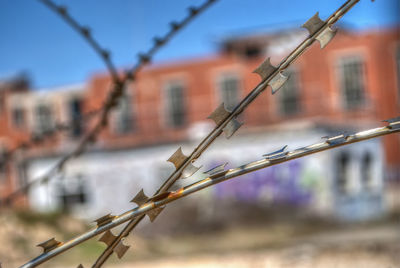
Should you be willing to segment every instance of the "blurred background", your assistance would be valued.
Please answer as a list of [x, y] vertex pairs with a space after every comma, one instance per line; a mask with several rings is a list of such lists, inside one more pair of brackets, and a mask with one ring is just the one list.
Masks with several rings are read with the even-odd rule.
[[[309, 34], [300, 26], [317, 12], [324, 20], [345, 1], [259, 1], [219, 0], [184, 29], [158, 53], [151, 64], [139, 73], [110, 115], [110, 122], [84, 154], [69, 161], [44, 183], [36, 184], [2, 207], [0, 217], [0, 261], [5, 268], [19, 266], [42, 251], [34, 246], [52, 237], [65, 241], [94, 226], [93, 220], [108, 213], [118, 214], [136, 206], [129, 202], [141, 188], [150, 196], [174, 170], [173, 165], [165, 161], [180, 147], [187, 156], [215, 126], [207, 117], [223, 102], [231, 109], [261, 81], [252, 71], [268, 57], [277, 65]], [[271, 167], [222, 183], [170, 204], [152, 225], [146, 218], [126, 241], [131, 247], [122, 260], [112, 257], [105, 267], [206, 267], [400, 267], [400, 136], [396, 134], [331, 150]], [[239, 119], [245, 123], [229, 141], [222, 136], [195, 162], [205, 171], [227, 161], [230, 169], [257, 159], [286, 145], [291, 150], [319, 142], [323, 136], [352, 132], [384, 125], [381, 120], [400, 116], [400, 0], [372, 1], [363, 0], [337, 23], [338, 34], [323, 51], [316, 43], [285, 72], [291, 78], [277, 94], [271, 96], [269, 88], [249, 106]], [[112, 82], [101, 61], [84, 40], [39, 1], [0, 1], [0, 199], [4, 198], [47, 172], [66, 154], [74, 148], [92, 126], [95, 116], [82, 120], [82, 115], [102, 107]], [[151, 46], [152, 38], [168, 31], [170, 22], [185, 17], [189, 5], [200, 5], [202, 1], [152, 1], [60, 1], [79, 22], [90, 27], [95, 38], [111, 52], [111, 57], [121, 71], [137, 62], [135, 55]], [[90, 266], [106, 246], [93, 239], [49, 262], [44, 267]], [[203, 178], [199, 171], [192, 177], [178, 182], [175, 189]], [[35, 141], [33, 146], [20, 146], [30, 140]], [[60, 122], [69, 126], [55, 131]]]

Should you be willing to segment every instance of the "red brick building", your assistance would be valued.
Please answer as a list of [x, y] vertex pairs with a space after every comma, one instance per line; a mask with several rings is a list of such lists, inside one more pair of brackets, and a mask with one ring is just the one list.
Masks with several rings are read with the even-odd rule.
[[[308, 118], [328, 124], [357, 125], [368, 123], [375, 124], [381, 120], [398, 116], [400, 112], [400, 87], [399, 82], [400, 34], [398, 29], [388, 29], [384, 31], [373, 31], [358, 33], [340, 31], [333, 41], [323, 50], [316, 44], [299, 58], [295, 64], [288, 72], [291, 77], [285, 87], [275, 95], [271, 95], [269, 90], [257, 99], [244, 113], [243, 120], [247, 126], [261, 126]], [[259, 77], [252, 72], [263, 61], [267, 55], [272, 57], [272, 61], [277, 63], [290, 52], [290, 47], [277, 52], [268, 53], [271, 45], [278, 46], [283, 42], [292, 39], [298, 42], [305, 34], [296, 31], [268, 35], [252, 36], [225, 41], [219, 54], [211, 57], [163, 64], [150, 67], [138, 75], [137, 82], [131, 85], [126, 96], [129, 101], [131, 126], [127, 133], [119, 133], [111, 124], [101, 138], [105, 146], [138, 146], [187, 139], [186, 131], [191, 125], [204, 120], [223, 100], [231, 107], [249, 93], [260, 81]], [[110, 81], [106, 75], [97, 75], [91, 79], [86, 103], [89, 108], [99, 107], [109, 89]], [[385, 139], [386, 161], [389, 166], [400, 166], [400, 137], [393, 135]], [[181, 107], [176, 116], [183, 115], [177, 122], [168, 121], [174, 112], [169, 110], [173, 96], [168, 95], [169, 90], [175, 90], [179, 96], [176, 105]]]
[[[208, 57], [154, 65], [145, 69], [137, 76], [137, 80], [130, 85], [115, 111], [111, 115], [110, 123], [101, 135], [92, 149], [101, 150], [147, 146], [173, 142], [185, 141], [190, 138], [188, 133], [199, 132], [201, 125], [215, 108], [223, 101], [230, 109], [245, 96], [260, 82], [260, 78], [252, 72], [267, 56], [271, 57], [273, 63], [278, 63], [307, 35], [306, 31], [295, 30], [265, 35], [253, 35], [223, 40], [219, 53]], [[250, 105], [240, 119], [246, 124], [238, 131], [257, 131], [267, 126], [275, 126], [305, 119], [339, 129], [344, 127], [357, 129], [377, 125], [379, 121], [400, 115], [400, 35], [398, 27], [380, 31], [352, 32], [344, 30], [340, 31], [330, 44], [322, 51], [316, 43], [297, 60], [287, 72], [290, 78], [283, 88], [273, 96], [269, 89]], [[11, 90], [5, 87], [0, 90], [0, 119], [1, 124], [0, 135], [3, 147], [10, 149], [17, 145], [33, 131], [27, 119], [29, 113], [43, 113], [38, 117], [33, 116], [33, 120], [45, 117], [44, 121], [53, 122], [63, 119], [70, 120], [86, 111], [101, 107], [110, 87], [111, 79], [105, 74], [98, 74], [91, 78], [83, 91], [74, 98], [56, 104], [50, 101], [44, 104], [46, 108], [29, 110], [22, 107], [19, 113], [9, 99], [16, 91], [21, 97], [21, 90]], [[58, 134], [51, 142], [29, 153], [29, 157], [49, 154], [56, 155], [61, 154], [80, 137], [87, 125], [77, 125], [76, 133], [68, 136]], [[400, 135], [392, 135], [384, 138], [387, 177], [400, 179]], [[18, 187], [16, 172], [8, 175], [11, 167], [2, 170], [0, 196], [3, 196]], [[15, 166], [12, 162], [5, 166]]]

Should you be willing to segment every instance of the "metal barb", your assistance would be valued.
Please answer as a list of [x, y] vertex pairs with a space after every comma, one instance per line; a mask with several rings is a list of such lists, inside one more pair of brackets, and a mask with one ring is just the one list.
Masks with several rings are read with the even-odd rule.
[[286, 157], [286, 156], [288, 152], [285, 151], [287, 147], [287, 145], [285, 145], [285, 146], [278, 150], [271, 153], [265, 154], [262, 156], [266, 159], [272, 161], [280, 160]]
[[270, 57], [268, 57], [265, 61], [258, 66], [253, 72], [253, 73], [257, 73], [261, 78], [263, 80], [267, 79], [268, 77], [274, 73], [277, 69], [277, 67], [273, 66], [270, 61]]
[[226, 161], [226, 163], [219, 165], [209, 170], [204, 172], [204, 174], [208, 175], [211, 178], [217, 177], [221, 175], [226, 172], [225, 168], [228, 163]]
[[321, 138], [326, 139], [326, 141], [324, 141], [330, 145], [335, 145], [343, 143], [347, 141], [348, 137], [350, 137], [350, 133], [349, 135], [347, 132], [341, 134], [333, 136], [325, 136]]
[[115, 217], [114, 215], [108, 214], [106, 215], [101, 217], [93, 221], [96, 222], [98, 228], [99, 227], [100, 227], [107, 224], [112, 221]]
[[129, 248], [131, 247], [126, 245], [125, 244], [124, 246], [123, 241], [120, 241], [116, 247], [115, 246], [114, 251], [117, 255], [119, 259], [121, 259]]
[[175, 22], [171, 22], [170, 25], [173, 31], [176, 31], [180, 29], [181, 25], [179, 23]]
[[280, 71], [276, 76], [274, 76], [268, 84], [272, 89], [272, 94], [275, 94], [286, 82], [289, 78], [288, 76], [284, 76]]
[[150, 61], [150, 56], [146, 54], [142, 53], [139, 53], [138, 56], [141, 62], [145, 63], [149, 63]]
[[167, 191], [167, 192], [160, 193], [155, 195], [148, 200], [154, 202], [155, 202], [163, 199], [168, 196], [171, 192]]
[[233, 118], [226, 126], [223, 130], [227, 139], [231, 138], [236, 131], [244, 124], [240, 122], [235, 118]]
[[[281, 163], [334, 148], [328, 144], [319, 142], [308, 146], [309, 150], [304, 152], [294, 150], [287, 153], [285, 158], [280, 161], [272, 162], [267, 159], [259, 160], [231, 169], [222, 175], [211, 180], [208, 178], [201, 180], [171, 193], [163, 199], [152, 203], [151, 206], [139, 207], [133, 209], [125, 212], [116, 217], [109, 223], [100, 228], [90, 230], [64, 243], [51, 252], [44, 253], [22, 266], [22, 268], [34, 267], [59, 254], [99, 234], [126, 222], [133, 219], [141, 219], [143, 214], [148, 214], [154, 210], [158, 211], [166, 206], [167, 204], [211, 186], [237, 177], [245, 174]], [[351, 135], [353, 139], [348, 139], [343, 143], [337, 146], [342, 146], [370, 139], [395, 133], [400, 133], [400, 129], [390, 129], [386, 127], [379, 127], [355, 133]], [[124, 237], [128, 234], [124, 231]]]
[[190, 177], [199, 170], [202, 166], [198, 167], [197, 167], [192, 164], [188, 164], [182, 172], [181, 178], [185, 179]]
[[165, 39], [157, 37], [154, 37], [153, 40], [156, 46], [160, 46], [164, 44], [165, 43]]
[[[33, 260], [22, 266], [24, 268], [33, 267], [43, 262], [48, 259], [61, 253], [76, 245], [80, 244], [88, 239], [128, 221], [146, 214], [150, 215], [152, 211], [157, 211], [156, 214], [159, 214], [160, 209], [164, 208], [167, 204], [211, 186], [237, 177], [251, 172], [275, 165], [281, 163], [334, 148], [326, 143], [319, 142], [308, 146], [307, 147], [311, 149], [306, 152], [301, 152], [296, 150], [287, 152], [286, 157], [280, 161], [272, 162], [267, 159], [257, 160], [235, 168], [231, 169], [227, 172], [211, 180], [208, 178], [201, 180], [171, 193], [163, 199], [155, 201], [151, 205], [145, 207], [141, 206], [125, 212], [116, 217], [113, 221], [105, 225], [100, 229], [92, 229], [85, 233], [66, 242], [53, 251], [42, 254]], [[352, 135], [353, 139], [349, 139], [344, 143], [337, 145], [342, 146], [394, 133], [400, 133], [400, 129], [390, 129], [386, 127], [380, 127], [358, 132]]]
[[191, 16], [193, 16], [197, 14], [199, 12], [197, 8], [195, 7], [189, 7], [188, 9]]
[[322, 31], [322, 33], [315, 38], [319, 41], [321, 49], [325, 48], [328, 44], [335, 36], [337, 32], [337, 29], [332, 29], [332, 27], [330, 26], [328, 27]]
[[145, 194], [143, 189], [142, 188], [130, 202], [134, 202], [135, 203], [139, 206], [140, 206], [146, 203], [149, 199]]
[[181, 147], [179, 147], [167, 161], [172, 163], [175, 167], [177, 169], [186, 161], [187, 157], [187, 156], [183, 154]]
[[63, 243], [59, 242], [61, 241], [57, 241], [54, 237], [37, 245], [38, 246], [43, 248], [43, 252], [46, 253], [56, 248]]
[[98, 240], [104, 243], [108, 246], [115, 240], [116, 236], [109, 230], [108, 230], [101, 236], [102, 237]]
[[399, 129], [400, 127], [400, 115], [399, 117], [388, 119], [383, 121], [389, 123], [389, 126], [387, 126], [391, 129]]
[[308, 30], [310, 36], [314, 35], [319, 30], [324, 26], [325, 22], [321, 20], [319, 16], [319, 12], [317, 12], [314, 16], [310, 18], [307, 22], [302, 25], [302, 27]]
[[81, 30], [83, 35], [87, 37], [91, 34], [90, 31], [91, 30], [87, 27], [82, 27]]
[[231, 112], [226, 109], [224, 103], [221, 103], [207, 118], [212, 120], [217, 124], [215, 125], [220, 125], [230, 114]]
[[[221, 123], [226, 127], [234, 119], [263, 91], [265, 87], [266, 83], [263, 81], [235, 108], [230, 116]], [[307, 47], [311, 45], [316, 37], [312, 37], [305, 40], [279, 65], [279, 71], [285, 70], [294, 60], [304, 52]], [[203, 144], [203, 141], [199, 146], [190, 156], [190, 160], [197, 159], [201, 153], [205, 150], [220, 133], [223, 126], [215, 129], [215, 134], [213, 131]], [[330, 24], [332, 24], [338, 20], [344, 14], [358, 1], [349, 0], [348, 2], [335, 13], [330, 17], [332, 18]], [[158, 209], [161, 203], [157, 203], [152, 206], [141, 207], [140, 213], [147, 213], [147, 210], [154, 209]], [[173, 29], [166, 35], [169, 39], [169, 34], [174, 34], [178, 28], [186, 24], [185, 19], [182, 24], [171, 25]], [[230, 178], [233, 177], [233, 174], [237, 174], [233, 170], [231, 170], [222, 177]], [[168, 178], [165, 188], [163, 185], [160, 189], [161, 192], [172, 185]], [[115, 226], [121, 221], [119, 217], [117, 220], [111, 222], [106, 226]], [[249, 169], [244, 168], [240, 168], [240, 172], [236, 172], [238, 174], [242, 174]], [[104, 231], [105, 226], [104, 228], [94, 230], [92, 234], [99, 234], [96, 232]], [[126, 221], [130, 219], [132, 219], [135, 217], [129, 217], [129, 219], [127, 215], [120, 217]], [[41, 263], [45, 261], [44, 258], [41, 258], [35, 262], [37, 263]], [[173, 175], [177, 173], [175, 172], [169, 177], [175, 180], [178, 179]], [[221, 180], [219, 179], [213, 180], [212, 183], [217, 183]], [[204, 183], [198, 186], [204, 187], [208, 184]], [[61, 253], [64, 248], [59, 251], [57, 248], [57, 253]], [[105, 110], [106, 111], [110, 110], [108, 105]], [[183, 196], [187, 195], [187, 193], [180, 195]], [[46, 259], [47, 256], [51, 256], [51, 254], [45, 256]], [[271, 78], [270, 76], [265, 79]], [[141, 215], [138, 212], [137, 215]], [[31, 265], [26, 267], [32, 267]], [[213, 1], [207, 1], [210, 2], [215, 2]], [[389, 130], [386, 128], [387, 132]], [[273, 71], [277, 72], [278, 70]], [[133, 70], [137, 70], [136, 68]]]
[[155, 222], [154, 221], [158, 215], [162, 212], [165, 207], [160, 207], [153, 209], [146, 213], [146, 214], [149, 218], [151, 222]]

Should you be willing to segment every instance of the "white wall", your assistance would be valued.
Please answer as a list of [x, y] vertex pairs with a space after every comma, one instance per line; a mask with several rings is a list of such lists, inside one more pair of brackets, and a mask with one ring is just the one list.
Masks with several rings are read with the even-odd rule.
[[[129, 202], [140, 189], [144, 188], [146, 195], [152, 195], [160, 185], [174, 169], [172, 164], [166, 161], [181, 144], [171, 144], [167, 145], [121, 151], [89, 153], [69, 163], [64, 173], [66, 178], [73, 178], [80, 174], [87, 183], [89, 199], [87, 204], [75, 210], [76, 215], [88, 219], [93, 219], [108, 213], [118, 214], [135, 206]], [[274, 176], [283, 180], [290, 176], [296, 175], [299, 179], [297, 183], [307, 191], [312, 192], [312, 197], [308, 202], [307, 208], [315, 212], [326, 214], [330, 214], [334, 211], [335, 199], [333, 188], [335, 171], [333, 162], [337, 154], [343, 150], [349, 150], [353, 156], [351, 189], [356, 193], [362, 190], [359, 185], [359, 159], [365, 150], [370, 150], [378, 156], [374, 165], [374, 176], [377, 192], [381, 192], [383, 175], [382, 171], [383, 157], [380, 140], [375, 139], [301, 158], [296, 162], [301, 168], [288, 171], [289, 165], [285, 164], [269, 168]], [[248, 162], [261, 159], [262, 155], [279, 149], [285, 145], [291, 150], [321, 141], [321, 137], [327, 133], [313, 129], [299, 127], [293, 131], [273, 131], [268, 133], [248, 134], [237, 135], [228, 140], [221, 136], [194, 164], [203, 165], [202, 172], [217, 164], [228, 162], [230, 167], [235, 167]], [[269, 179], [271, 174], [264, 170], [258, 173], [261, 177], [256, 178], [257, 174], [235, 179], [231, 182], [224, 182], [223, 185], [215, 186], [205, 193], [198, 193], [194, 195], [205, 197], [224, 198], [231, 194], [236, 195], [239, 189], [256, 181], [263, 182], [263, 178]], [[54, 180], [47, 185], [38, 185], [31, 190], [29, 197], [33, 209], [44, 211], [54, 209], [59, 206]], [[50, 168], [56, 159], [44, 159], [31, 162], [29, 166], [28, 177], [33, 178]], [[271, 198], [276, 198], [270, 187], [266, 185], [265, 189], [257, 189], [258, 202], [269, 202]], [[182, 146], [184, 153], [188, 154], [199, 142], [195, 140]], [[189, 184], [203, 176], [200, 171], [194, 178], [179, 181], [180, 186]], [[293, 174], [289, 172], [294, 172], [302, 174]]]

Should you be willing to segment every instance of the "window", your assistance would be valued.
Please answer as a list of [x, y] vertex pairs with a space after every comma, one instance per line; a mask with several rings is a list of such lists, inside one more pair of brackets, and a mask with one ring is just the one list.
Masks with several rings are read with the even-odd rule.
[[362, 185], [364, 189], [370, 190], [372, 186], [372, 157], [370, 153], [368, 152], [363, 156], [361, 166], [361, 179], [363, 183], [363, 185]]
[[346, 194], [348, 189], [349, 177], [349, 171], [350, 157], [348, 153], [341, 153], [338, 157], [336, 161], [336, 168], [337, 180], [336, 178], [338, 192], [342, 194]]
[[86, 204], [88, 200], [87, 195], [87, 191], [85, 182], [82, 176], [78, 175], [77, 177], [66, 178], [62, 178], [58, 185], [59, 191], [59, 197], [62, 208], [65, 211], [69, 211], [78, 205], [82, 205]]
[[349, 57], [339, 60], [339, 71], [341, 82], [341, 91], [343, 95], [345, 108], [350, 110], [351, 109], [361, 108], [365, 103], [365, 96], [364, 73], [364, 69], [362, 59], [359, 57]]
[[285, 115], [293, 115], [297, 114], [300, 110], [300, 99], [299, 84], [298, 80], [297, 73], [291, 70], [292, 71], [288, 71], [289, 78], [280, 90], [279, 95], [279, 109], [280, 114]]
[[124, 94], [119, 100], [118, 105], [115, 112], [115, 131], [118, 133], [123, 134], [132, 132], [134, 128], [134, 121], [132, 105], [132, 99], [130, 95]]
[[397, 46], [396, 57], [397, 72], [398, 88], [398, 103], [400, 103], [400, 45]]
[[50, 107], [42, 104], [38, 106], [37, 105], [35, 115], [36, 113], [36, 131], [39, 133], [44, 133], [52, 131], [52, 127], [53, 127], [51, 111]]
[[21, 161], [18, 165], [17, 171], [18, 177], [18, 182], [20, 187], [23, 187], [27, 185], [28, 183], [28, 179], [27, 170], [28, 170], [27, 166], [27, 162], [25, 161]]
[[167, 85], [166, 92], [166, 97], [167, 119], [168, 125], [174, 127], [178, 127], [183, 126], [186, 122], [185, 106], [184, 99], [184, 89], [182, 83], [176, 82], [172, 82]]
[[78, 137], [82, 134], [83, 130], [82, 117], [82, 100], [76, 98], [69, 101], [69, 111], [71, 123], [71, 132], [70, 132], [72, 137]]
[[7, 168], [6, 157], [5, 153], [6, 149], [2, 146], [0, 144], [0, 183], [3, 179], [4, 181], [6, 177]]
[[25, 127], [25, 110], [22, 108], [14, 108], [12, 111], [12, 122], [15, 127], [21, 129]]
[[261, 46], [259, 45], [248, 45], [250, 46], [246, 46], [245, 49], [244, 53], [247, 59], [248, 58], [256, 58], [260, 56], [261, 56], [262, 52]]
[[222, 102], [224, 102], [226, 108], [232, 111], [239, 102], [239, 80], [236, 76], [232, 75], [225, 75], [220, 79], [219, 84], [219, 91]]
[[4, 106], [4, 102], [5, 100], [4, 95], [1, 91], [2, 91], [0, 87], [0, 113], [1, 115], [3, 112]]

